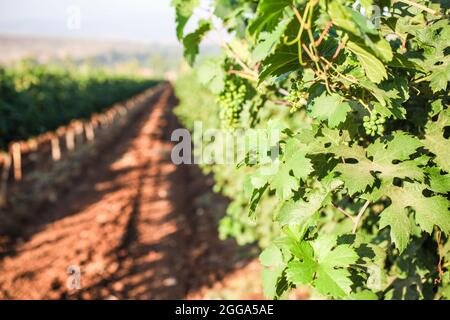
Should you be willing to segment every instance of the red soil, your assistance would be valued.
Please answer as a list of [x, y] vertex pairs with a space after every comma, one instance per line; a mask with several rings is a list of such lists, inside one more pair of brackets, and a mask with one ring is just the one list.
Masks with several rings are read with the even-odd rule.
[[[54, 204], [45, 206], [39, 213], [45, 223], [34, 228], [23, 228], [30, 232], [0, 259], [0, 299], [181, 299], [193, 296], [220, 280], [236, 267], [234, 259], [235, 246], [231, 243], [218, 240], [216, 222], [211, 214], [198, 209], [195, 204], [198, 197], [210, 193], [207, 183], [197, 168], [190, 166], [175, 166], [170, 159], [171, 146], [170, 133], [179, 126], [172, 112], [175, 101], [171, 87], [167, 86], [154, 104], [149, 106], [140, 118], [111, 146], [83, 172], [83, 176], [61, 197]], [[66, 269], [73, 264], [81, 268], [81, 290], [69, 289], [66, 284], [69, 277]]]

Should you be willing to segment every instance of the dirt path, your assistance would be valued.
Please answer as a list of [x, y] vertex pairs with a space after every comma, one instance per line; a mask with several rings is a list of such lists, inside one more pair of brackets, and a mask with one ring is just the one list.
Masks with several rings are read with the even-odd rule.
[[[24, 242], [16, 245], [13, 252], [0, 260], [0, 299], [58, 299], [62, 298], [103, 299], [182, 299], [221, 279], [235, 267], [233, 244], [218, 241], [216, 231], [216, 223], [211, 215], [195, 209], [195, 199], [208, 190], [204, 179], [195, 167], [175, 166], [170, 160], [171, 147], [170, 132], [179, 126], [171, 110], [175, 102], [171, 87], [167, 86], [155, 104], [149, 107], [140, 120], [127, 130], [109, 150], [84, 173], [83, 177], [71, 191], [42, 213], [53, 221], [36, 231]], [[67, 284], [69, 277], [67, 270], [70, 265], [81, 270], [81, 289], [68, 289]]]

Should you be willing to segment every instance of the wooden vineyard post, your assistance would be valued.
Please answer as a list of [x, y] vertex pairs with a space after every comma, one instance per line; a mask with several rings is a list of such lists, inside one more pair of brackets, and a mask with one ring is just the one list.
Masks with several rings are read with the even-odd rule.
[[86, 125], [85, 123], [85, 127], [86, 139], [90, 142], [94, 141], [95, 135], [92, 124], [91, 123], [87, 123]]
[[128, 111], [126, 107], [124, 105], [120, 105], [119, 109], [118, 107], [119, 119], [119, 126], [121, 126], [125, 124]]
[[61, 158], [61, 151], [60, 147], [59, 138], [56, 134], [55, 136], [52, 136], [51, 141], [52, 159], [55, 161], [59, 161]]
[[108, 119], [106, 115], [101, 115], [100, 120], [99, 118], [100, 122], [100, 125], [102, 129], [106, 129], [108, 126]]
[[97, 121], [98, 121], [98, 125], [99, 129], [103, 129], [103, 119], [101, 115], [99, 115]]
[[38, 147], [38, 141], [37, 143], [36, 139], [31, 139], [28, 143], [30, 150], [31, 151], [37, 151]]
[[11, 158], [10, 154], [7, 154], [3, 156], [3, 165], [1, 174], [0, 189], [0, 208], [4, 206], [6, 204], [7, 194], [7, 186], [11, 165]]
[[119, 110], [119, 112], [120, 116], [124, 117], [127, 113], [128, 109], [127, 111], [127, 108], [122, 105], [121, 105], [118, 110]]
[[114, 121], [114, 116], [112, 112], [109, 112], [107, 115], [108, 121], [108, 125], [111, 127], [113, 125]]
[[82, 123], [78, 122], [76, 122], [75, 125], [75, 134], [77, 135], [81, 135], [83, 132], [83, 127]]
[[12, 150], [13, 165], [14, 179], [19, 182], [22, 178], [22, 169], [21, 150], [21, 144], [19, 143], [13, 143], [11, 148]]
[[82, 140], [83, 130], [83, 124], [81, 122], [77, 121], [74, 125], [74, 132], [75, 138], [74, 136], [75, 144], [76, 146], [77, 141], [79, 141], [80, 137]]
[[66, 146], [69, 151], [73, 151], [75, 148], [75, 137], [74, 130], [71, 128], [69, 128], [66, 132], [65, 138], [66, 144]]

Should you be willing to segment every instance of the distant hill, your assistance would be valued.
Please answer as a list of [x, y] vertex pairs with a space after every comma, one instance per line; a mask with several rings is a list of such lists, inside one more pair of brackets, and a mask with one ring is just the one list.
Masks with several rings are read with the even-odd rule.
[[[69, 63], [77, 65], [89, 65], [109, 68], [117, 70], [132, 70], [146, 76], [153, 77], [164, 77], [172, 80], [179, 73], [182, 62], [182, 45], [152, 44], [145, 44], [133, 42], [110, 41], [78, 39], [48, 38], [18, 35], [0, 35], [0, 65], [9, 65], [26, 58], [30, 58], [40, 63]], [[203, 46], [201, 50], [201, 56], [206, 56], [218, 53], [218, 48], [213, 46]]]
[[7, 64], [25, 58], [31, 57], [42, 63], [57, 60], [63, 60], [69, 58], [75, 60], [93, 59], [97, 62], [109, 63], [135, 57], [140, 60], [156, 54], [161, 55], [167, 58], [181, 58], [181, 49], [179, 46], [161, 45], [157, 44], [151, 45], [129, 42], [124, 42], [78, 39], [80, 40], [53, 38], [45, 38], [30, 36], [0, 35], [0, 63]]

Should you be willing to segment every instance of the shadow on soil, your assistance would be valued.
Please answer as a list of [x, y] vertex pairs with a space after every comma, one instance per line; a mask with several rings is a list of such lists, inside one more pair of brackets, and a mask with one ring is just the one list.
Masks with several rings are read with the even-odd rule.
[[[93, 159], [94, 167], [84, 167], [82, 175], [73, 180], [73, 185], [59, 190], [60, 197], [56, 203], [44, 205], [17, 220], [15, 224], [15, 238], [21, 238], [24, 243], [38, 232], [42, 232], [51, 223], [78, 213], [100, 201], [111, 192], [124, 188], [129, 184], [137, 183], [138, 189], [136, 195], [127, 200], [132, 209], [118, 246], [110, 248], [108, 260], [117, 262], [117, 271], [98, 278], [87, 286], [76, 292], [69, 293], [63, 285], [59, 285], [54, 288], [62, 299], [106, 299], [111, 297], [121, 299], [182, 299], [188, 294], [222, 279], [229, 272], [234, 271], [237, 261], [236, 256], [237, 248], [232, 241], [219, 241], [217, 233], [217, 218], [209, 212], [199, 212], [194, 200], [200, 196], [209, 195], [212, 201], [225, 208], [226, 200], [212, 193], [210, 179], [202, 175], [198, 167], [190, 166], [177, 166], [175, 170], [164, 177], [164, 181], [158, 181], [159, 174], [149, 174], [151, 167], [156, 163], [147, 163], [111, 171], [111, 165], [116, 161], [130, 148], [130, 144], [139, 134], [151, 109], [147, 110], [137, 117], [135, 124], [120, 136], [113, 146], [104, 146], [97, 158]], [[139, 233], [138, 223], [142, 223], [141, 208], [143, 202], [156, 201], [162, 198], [169, 201], [172, 209], [170, 213], [146, 222], [157, 226], [169, 220], [175, 223], [175, 230], [155, 244], [143, 244], [138, 241]], [[171, 110], [177, 102], [172, 93], [156, 134], [153, 138], [169, 141], [171, 132], [180, 125]], [[155, 179], [156, 183], [168, 183], [171, 187], [168, 195], [154, 195], [152, 199], [144, 198], [142, 193], [148, 179]], [[57, 248], [59, 243], [70, 234], [70, 225], [66, 234], [38, 244]], [[0, 258], [0, 265], [3, 258], [14, 259], [16, 246], [13, 242]], [[136, 181], [120, 181], [120, 176], [136, 170], [140, 172]], [[145, 262], [145, 257], [150, 254], [159, 257], [149, 262]], [[108, 187], [97, 191], [95, 186], [106, 182]], [[30, 270], [29, 281], [37, 270]], [[87, 225], [89, 221], [78, 222]], [[170, 157], [170, 151], [165, 156]]]

